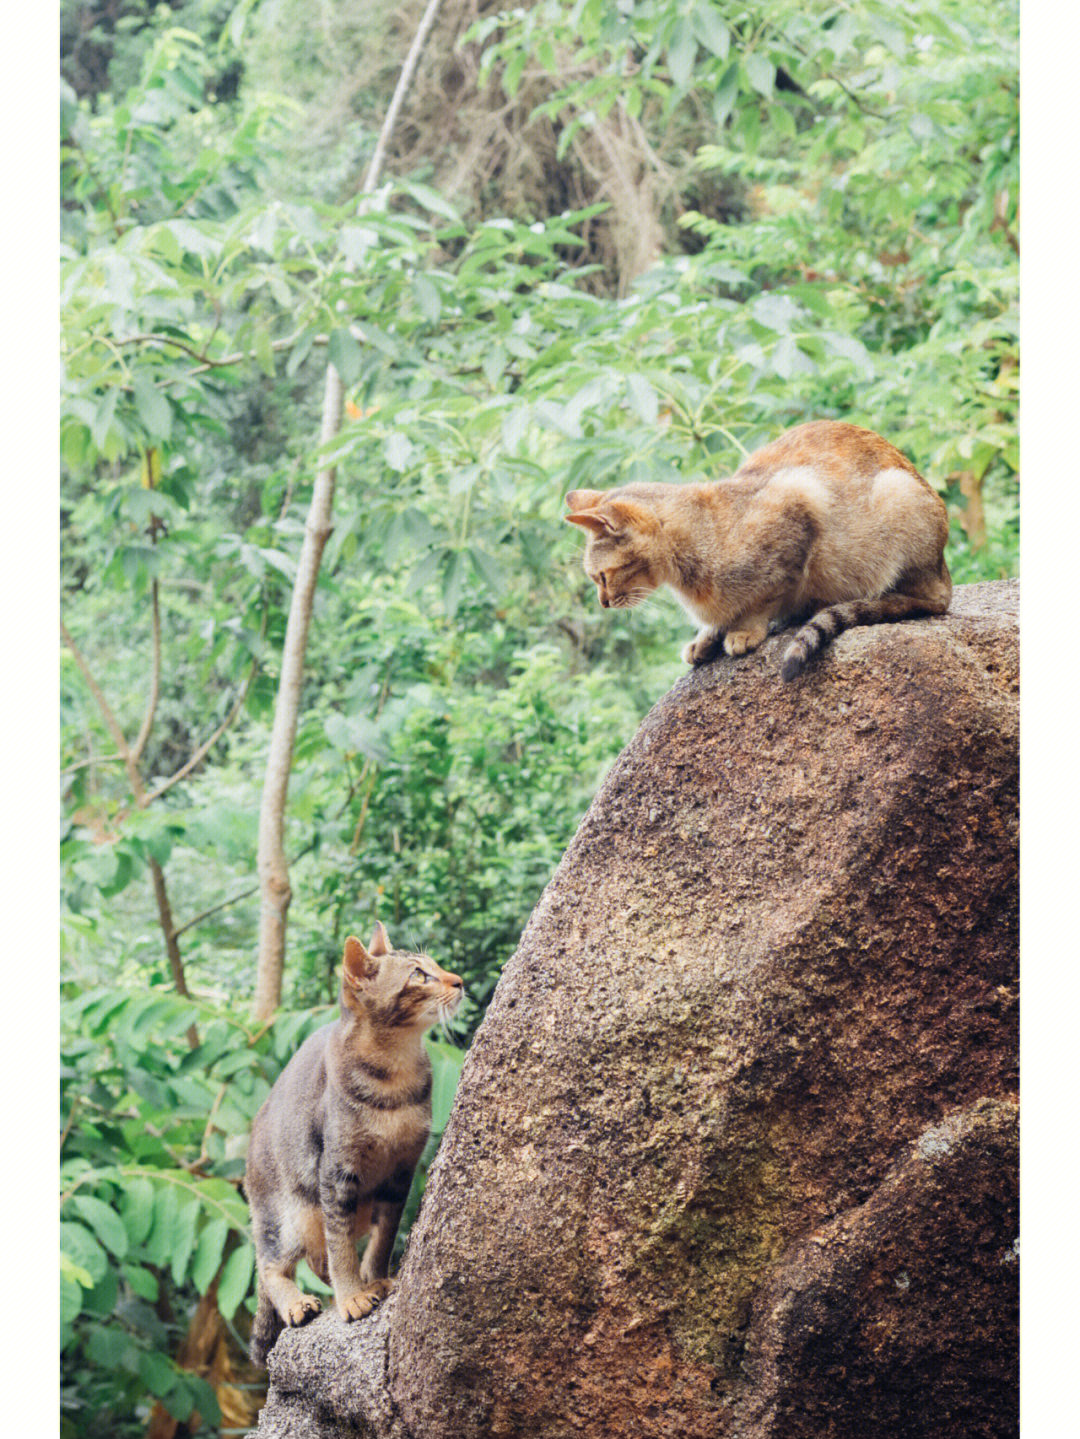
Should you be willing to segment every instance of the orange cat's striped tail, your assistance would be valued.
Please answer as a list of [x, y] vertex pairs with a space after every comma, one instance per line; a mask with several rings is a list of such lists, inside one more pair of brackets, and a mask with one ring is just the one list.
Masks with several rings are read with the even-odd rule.
[[844, 631], [853, 627], [898, 620], [917, 615], [942, 613], [948, 606], [948, 593], [943, 604], [924, 597], [915, 597], [898, 593], [891, 593], [879, 598], [848, 601], [823, 608], [798, 630], [785, 650], [781, 665], [781, 678], [787, 682], [801, 674], [812, 658]]

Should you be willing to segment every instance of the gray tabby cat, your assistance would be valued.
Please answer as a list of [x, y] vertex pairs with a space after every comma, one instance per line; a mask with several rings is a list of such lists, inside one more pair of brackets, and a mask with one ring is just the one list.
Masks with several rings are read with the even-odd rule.
[[[368, 950], [353, 936], [344, 943], [340, 1018], [310, 1035], [283, 1071], [254, 1120], [246, 1167], [245, 1190], [251, 1211], [256, 1257], [258, 1305], [251, 1336], [251, 1359], [261, 1366], [283, 1327], [303, 1325], [321, 1310], [319, 1299], [302, 1292], [292, 1278], [301, 1256], [333, 1291], [338, 1313], [347, 1320], [364, 1317], [393, 1286], [387, 1270], [401, 1213], [430, 1128], [431, 1067], [421, 1037], [438, 1019], [454, 1013], [464, 992], [461, 978], [443, 970], [426, 955], [395, 951], [379, 922]], [[362, 1263], [355, 1245], [371, 1228]]]

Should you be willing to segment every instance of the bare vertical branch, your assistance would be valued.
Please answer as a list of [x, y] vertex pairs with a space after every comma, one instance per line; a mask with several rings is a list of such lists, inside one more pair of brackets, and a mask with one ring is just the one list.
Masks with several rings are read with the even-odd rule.
[[125, 766], [130, 786], [137, 803], [141, 804], [145, 794], [145, 788], [122, 729], [95, 678], [87, 661], [61, 618], [60, 623], [61, 636], [72, 654], [102, 715]]
[[[337, 466], [330, 464], [320, 468], [315, 479], [289, 612], [260, 812], [257, 867], [261, 893], [255, 1001], [255, 1016], [267, 1021], [280, 1003], [284, 962], [287, 914], [292, 895], [285, 846], [285, 809], [298, 717], [306, 646], [319, 567], [331, 527]], [[387, 148], [441, 0], [429, 0], [402, 68], [361, 189], [362, 200], [373, 193], [381, 176]], [[333, 363], [327, 366], [319, 444], [332, 440], [340, 428], [344, 402], [344, 386]]]
[[156, 576], [151, 583], [151, 609], [152, 655], [151, 686], [146, 709], [141, 726], [131, 751], [131, 761], [137, 765], [141, 758], [151, 731], [156, 712], [160, 691], [161, 657], [161, 631], [159, 586]]

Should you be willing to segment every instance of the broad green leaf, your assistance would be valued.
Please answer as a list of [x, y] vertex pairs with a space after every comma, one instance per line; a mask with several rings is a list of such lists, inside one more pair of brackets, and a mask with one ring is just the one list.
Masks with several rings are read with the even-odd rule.
[[655, 390], [643, 375], [630, 373], [626, 377], [627, 389], [634, 411], [644, 424], [651, 426], [655, 424], [659, 413], [659, 402]]
[[178, 1216], [178, 1200], [177, 1189], [173, 1183], [161, 1183], [156, 1189], [153, 1200], [153, 1217], [152, 1226], [145, 1244], [145, 1253], [149, 1262], [156, 1267], [163, 1268], [169, 1262]]
[[394, 431], [389, 436], [384, 446], [384, 456], [389, 467], [398, 472], [406, 471], [412, 462], [414, 453], [414, 446], [408, 437], [401, 431]]
[[73, 1261], [68, 1254], [61, 1252], [60, 1257], [60, 1267], [62, 1277], [78, 1284], [85, 1289], [92, 1289], [94, 1281], [87, 1270]]
[[165, 1355], [155, 1351], [148, 1351], [141, 1354], [139, 1358], [139, 1371], [141, 1379], [149, 1393], [158, 1398], [165, 1398], [175, 1386], [179, 1378], [179, 1373], [173, 1364]]
[[195, 1243], [196, 1228], [200, 1210], [199, 1202], [196, 1196], [181, 1195], [178, 1202], [178, 1208], [170, 1251], [170, 1267], [174, 1283], [179, 1286], [184, 1282], [187, 1275], [187, 1268]]
[[80, 1284], [68, 1274], [61, 1273], [60, 1280], [60, 1319], [62, 1324], [72, 1324], [81, 1312], [83, 1290]]
[[437, 323], [440, 317], [442, 309], [441, 299], [437, 288], [430, 278], [422, 272], [415, 275], [413, 281], [414, 289], [421, 312], [428, 321], [433, 324]]
[[328, 354], [344, 385], [349, 386], [355, 383], [359, 377], [363, 361], [363, 353], [360, 345], [348, 329], [338, 328], [332, 332], [329, 339]]
[[217, 1293], [219, 1310], [227, 1320], [231, 1319], [240, 1303], [248, 1292], [254, 1271], [254, 1250], [250, 1244], [243, 1244], [228, 1257], [222, 1270]]
[[172, 409], [166, 396], [144, 370], [136, 370], [132, 382], [136, 411], [150, 438], [162, 442], [168, 442], [172, 433]]
[[137, 1296], [151, 1303], [156, 1303], [159, 1295], [158, 1281], [151, 1271], [139, 1265], [128, 1264], [121, 1267], [121, 1276]]
[[225, 1242], [229, 1229], [226, 1219], [213, 1219], [203, 1227], [199, 1235], [191, 1267], [191, 1279], [200, 1294], [205, 1294], [220, 1265]]
[[79, 1216], [89, 1224], [103, 1245], [117, 1258], [123, 1259], [128, 1251], [129, 1237], [122, 1220], [115, 1210], [103, 1201], [90, 1195], [76, 1194], [71, 1201], [71, 1206]]
[[117, 1368], [126, 1350], [130, 1344], [130, 1338], [119, 1325], [107, 1326], [96, 1325], [89, 1333], [87, 1345], [89, 1356], [94, 1363], [106, 1370]]
[[506, 586], [504, 574], [498, 560], [492, 555], [477, 546], [471, 546], [469, 552], [471, 561], [482, 581], [495, 596], [503, 594]]
[[682, 18], [676, 26], [668, 52], [668, 61], [673, 81], [681, 88], [685, 88], [690, 82], [697, 52], [697, 43], [690, 22]]
[[730, 30], [710, 3], [696, 5], [692, 15], [692, 24], [694, 32], [703, 45], [721, 60], [726, 60], [730, 47]]
[[60, 1242], [62, 1252], [67, 1254], [73, 1263], [88, 1274], [94, 1284], [100, 1283], [109, 1267], [105, 1250], [88, 1228], [76, 1222], [60, 1220]]
[[83, 1307], [86, 1312], [103, 1318], [111, 1315], [116, 1307], [119, 1289], [117, 1271], [110, 1267], [100, 1283], [83, 1295]]
[[775, 84], [776, 70], [772, 62], [758, 51], [750, 51], [743, 56], [742, 63], [748, 81], [755, 90], [767, 99], [772, 97]]

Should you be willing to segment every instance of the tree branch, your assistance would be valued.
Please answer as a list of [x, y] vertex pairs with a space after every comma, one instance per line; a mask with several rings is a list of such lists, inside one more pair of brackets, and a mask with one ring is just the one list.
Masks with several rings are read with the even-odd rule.
[[[316, 473], [290, 605], [260, 810], [257, 865], [261, 894], [254, 1016], [266, 1021], [280, 1004], [284, 962], [286, 917], [291, 898], [288, 863], [284, 848], [285, 807], [294, 748], [307, 639], [319, 566], [331, 530], [336, 465], [323, 465]], [[361, 209], [378, 184], [393, 129], [440, 5], [440, 0], [430, 0], [410, 46], [361, 188]], [[327, 445], [340, 430], [344, 404], [344, 386], [335, 365], [327, 365], [319, 443]]]
[[120, 725], [96, 681], [88, 663], [61, 618], [60, 623], [61, 635], [72, 654], [94, 698], [126, 768], [130, 786], [140, 808], [145, 800], [145, 788]]
[[185, 922], [174, 930], [174, 934], [178, 937], [189, 929], [194, 927], [212, 915], [251, 895], [259, 889], [257, 883], [250, 886], [239, 893], [206, 909]]
[[384, 164], [386, 151], [405, 97], [411, 85], [423, 49], [438, 12], [440, 0], [429, 0], [428, 4], [407, 55], [377, 141], [362, 187], [362, 195], [371, 195], [378, 184]]
[[[206, 370], [225, 367], [255, 357], [255, 351], [247, 350], [216, 357], [210, 356], [189, 342], [164, 334], [151, 332], [124, 337], [114, 342], [118, 346], [141, 344], [163, 345], [177, 349], [198, 361], [200, 368], [191, 373], [200, 373]], [[270, 350], [277, 351], [287, 349], [296, 343], [302, 334], [303, 330], [271, 342]], [[328, 343], [328, 336], [316, 337], [316, 343]]]
[[131, 753], [132, 764], [137, 764], [141, 758], [151, 731], [156, 712], [160, 690], [161, 658], [161, 630], [158, 580], [155, 576], [151, 584], [151, 609], [152, 655], [151, 686], [146, 711]]
[[[187, 998], [191, 997], [187, 984], [182, 959], [177, 941], [177, 936], [165, 883], [164, 874], [158, 861], [151, 854], [148, 859], [159, 916], [159, 921], [164, 937], [169, 966], [177, 992]], [[191, 1049], [197, 1048], [199, 1043], [198, 1031], [193, 1022], [188, 1028], [186, 1036]]]
[[238, 717], [258, 668], [258, 659], [255, 659], [239, 692], [233, 707], [229, 713], [209, 738], [196, 750], [182, 767], [148, 794], [144, 802], [144, 807], [165, 793], [194, 769]]

